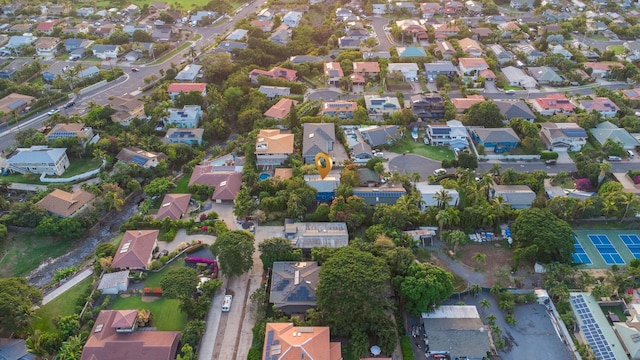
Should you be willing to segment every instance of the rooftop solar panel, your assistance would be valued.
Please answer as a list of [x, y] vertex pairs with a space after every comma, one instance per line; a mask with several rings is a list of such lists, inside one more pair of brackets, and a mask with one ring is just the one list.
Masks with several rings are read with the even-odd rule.
[[147, 159], [139, 155], [134, 155], [131, 161], [137, 164], [142, 166], [143, 165], [147, 162]]

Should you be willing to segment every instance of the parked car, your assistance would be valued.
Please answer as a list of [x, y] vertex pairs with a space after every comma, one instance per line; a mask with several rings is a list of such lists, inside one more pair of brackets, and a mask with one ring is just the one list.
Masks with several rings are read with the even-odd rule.
[[434, 175], [439, 176], [441, 176], [447, 173], [447, 170], [443, 168], [439, 168], [441, 169], [437, 169], [434, 171]]
[[505, 94], [511, 95], [515, 94], [515, 91], [513, 90], [507, 90], [506, 89]]
[[70, 108], [75, 105], [75, 102], [76, 101], [72, 100], [70, 101], [63, 106], [65, 109]]
[[140, 71], [139, 68], [132, 68], [131, 71], [134, 72], [139, 72]]
[[60, 110], [58, 109], [51, 109], [47, 114], [50, 116], [56, 114], [60, 112]]
[[546, 159], [545, 164], [550, 165], [554, 165], [558, 162], [554, 159], [549, 159], [551, 160], [547, 160]]

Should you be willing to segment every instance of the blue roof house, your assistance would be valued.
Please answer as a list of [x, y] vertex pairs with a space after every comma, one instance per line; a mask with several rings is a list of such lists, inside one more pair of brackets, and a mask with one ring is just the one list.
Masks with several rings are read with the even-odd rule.
[[304, 178], [308, 185], [312, 187], [317, 190], [317, 194], [315, 200], [321, 202], [330, 202], [334, 199], [336, 190], [340, 183], [340, 175], [328, 174], [324, 179], [319, 176], [321, 175], [305, 175]]
[[165, 120], [166, 125], [174, 125], [180, 128], [197, 128], [199, 121], [203, 114], [202, 109], [199, 105], [185, 105], [182, 109], [172, 108], [169, 109], [169, 115], [166, 121]]
[[410, 46], [408, 47], [397, 47], [398, 56], [401, 57], [425, 57], [427, 56], [426, 52], [423, 47]]
[[497, 154], [510, 151], [518, 146], [520, 142], [520, 139], [512, 128], [477, 128], [472, 130], [472, 137], [477, 143], [484, 146], [486, 150], [492, 150]]

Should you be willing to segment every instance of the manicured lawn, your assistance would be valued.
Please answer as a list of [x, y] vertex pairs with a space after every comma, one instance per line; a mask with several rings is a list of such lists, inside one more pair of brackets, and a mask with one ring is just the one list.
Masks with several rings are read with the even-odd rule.
[[596, 34], [594, 34], [590, 36], [587, 36], [591, 39], [601, 41], [608, 41], [608, 38], [602, 35]]
[[0, 276], [6, 277], [15, 276], [25, 276], [35, 269], [48, 258], [55, 258], [65, 254], [73, 248], [74, 243], [70, 241], [32, 234], [19, 234], [12, 237], [4, 242], [0, 243]]
[[93, 277], [90, 277], [82, 281], [53, 300], [40, 308], [36, 312], [37, 318], [34, 324], [34, 328], [42, 331], [43, 332], [50, 332], [55, 330], [55, 327], [52, 321], [52, 319], [58, 316], [66, 316], [74, 314], [77, 300], [92, 283]]
[[187, 194], [189, 193], [188, 184], [190, 180], [191, 175], [184, 175], [176, 184], [175, 193], [180, 194]]
[[[88, 158], [86, 159], [78, 159], [71, 161], [68, 169], [64, 172], [62, 176], [50, 176], [50, 178], [67, 178], [92, 170], [97, 169], [101, 164], [101, 159]], [[17, 174], [10, 174], [1, 178], [1, 180], [9, 182], [17, 183], [41, 185], [48, 185], [48, 183], [39, 182], [40, 174], [31, 174], [25, 175], [15, 173]]]
[[607, 50], [613, 51], [615, 55], [619, 55], [624, 53], [625, 51], [625, 47], [622, 45], [612, 45], [607, 47]]
[[504, 88], [504, 90], [524, 90], [520, 87], [516, 86], [505, 85]]
[[160, 287], [160, 283], [162, 278], [170, 269], [184, 266], [184, 259], [185, 255], [181, 255], [178, 259], [175, 260], [169, 265], [159, 272], [150, 272], [147, 278], [144, 283], [144, 287], [148, 287], [153, 288]]
[[413, 141], [413, 139], [404, 139], [404, 140], [396, 144], [389, 149], [393, 152], [401, 154], [406, 152], [423, 156], [437, 161], [450, 160], [454, 159], [455, 156], [452, 150], [445, 146], [435, 146], [425, 145], [420, 139], [417, 141]]
[[[180, 303], [179, 300], [171, 299], [160, 297], [153, 301], [148, 302], [142, 300], [142, 296], [135, 296], [131, 295], [126, 297], [118, 296], [115, 300], [111, 308], [113, 310], [147, 309], [151, 311], [152, 317], [152, 321], [151, 326], [155, 327], [160, 331], [181, 331], [184, 327], [187, 321], [187, 315], [181, 311], [179, 307]], [[156, 297], [148, 297], [153, 299]]]

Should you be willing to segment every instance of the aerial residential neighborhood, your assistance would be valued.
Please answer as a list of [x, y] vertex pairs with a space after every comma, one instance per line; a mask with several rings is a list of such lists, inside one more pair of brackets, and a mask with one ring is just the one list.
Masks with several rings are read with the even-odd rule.
[[640, 319], [640, 7], [637, 2], [590, 0], [350, 1], [153, 1], [37, 3], [15, 0], [0, 4], [0, 306], [0, 359], [334, 360], [633, 359], [639, 358]]

